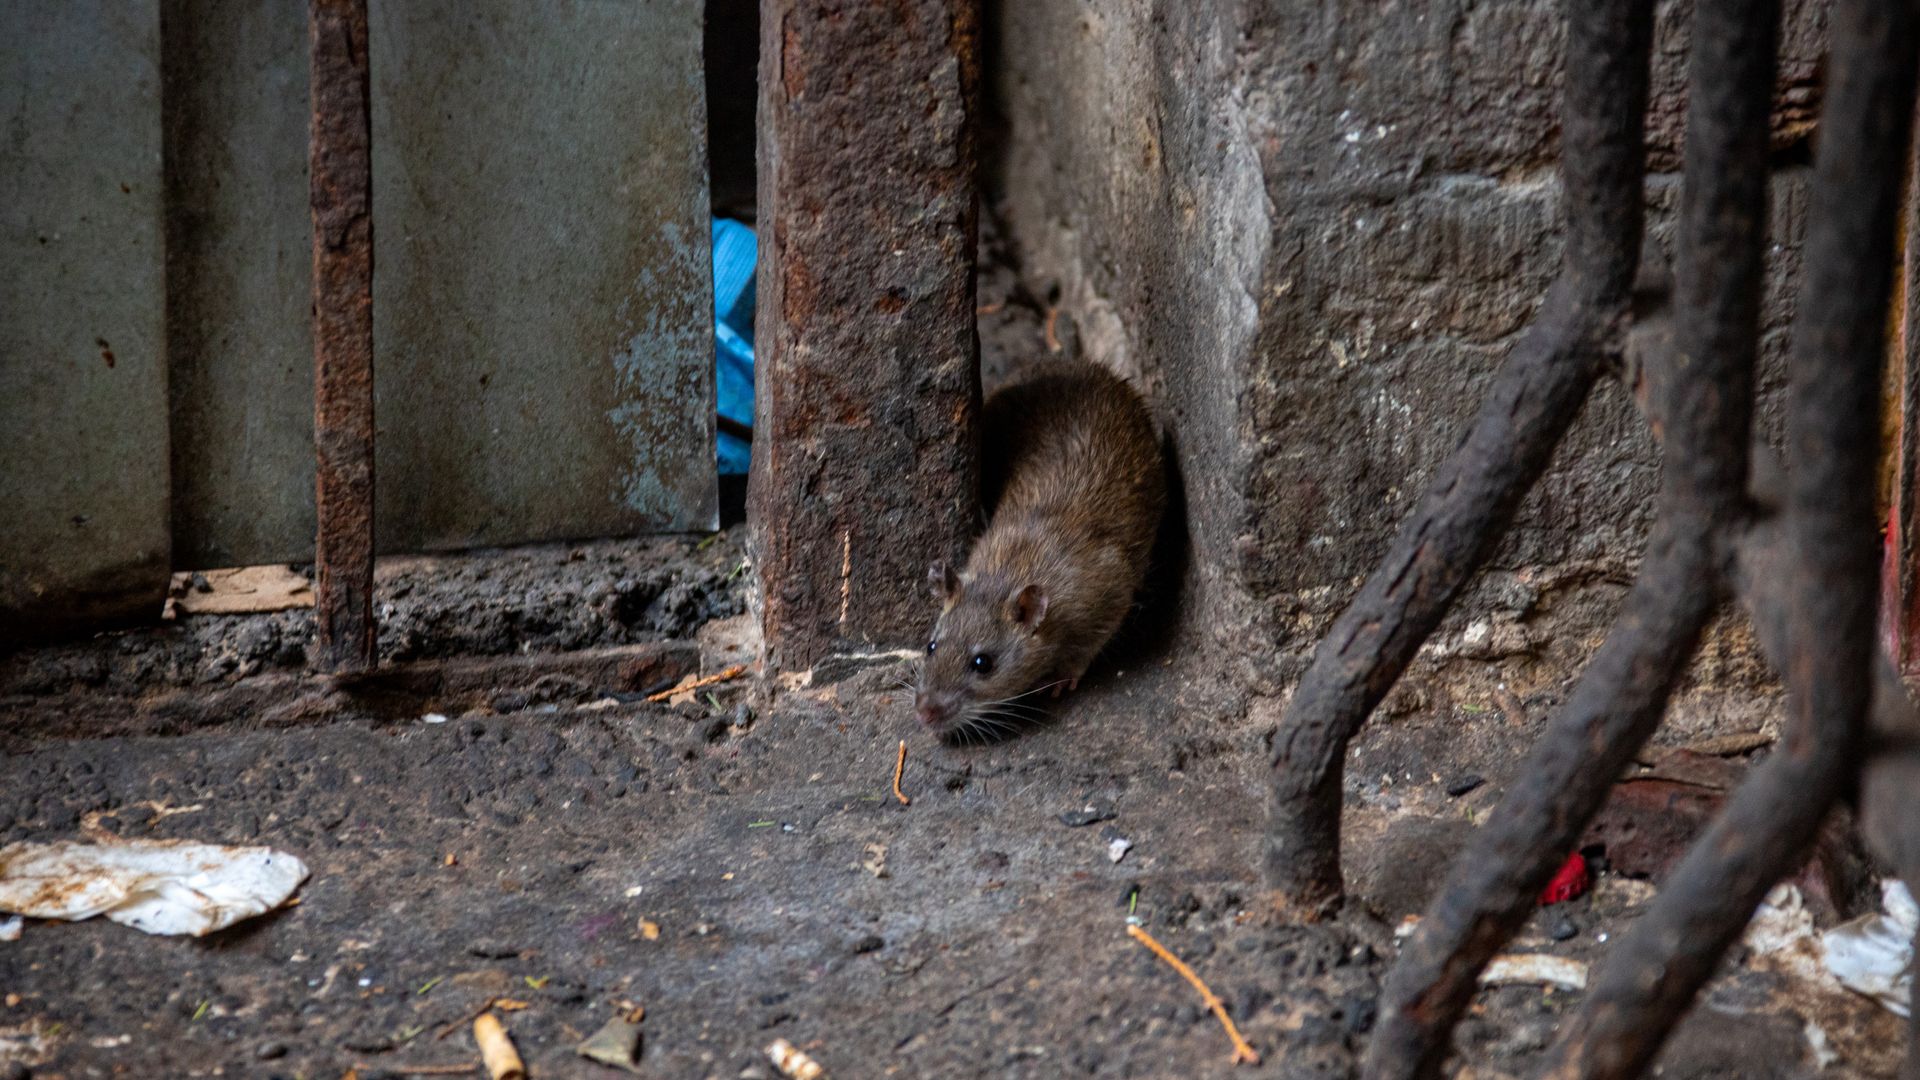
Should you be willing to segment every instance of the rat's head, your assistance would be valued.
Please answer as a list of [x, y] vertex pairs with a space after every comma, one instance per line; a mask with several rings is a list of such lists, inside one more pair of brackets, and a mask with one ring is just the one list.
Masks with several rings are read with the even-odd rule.
[[1040, 584], [997, 577], [965, 580], [944, 564], [936, 564], [929, 570], [929, 584], [944, 606], [925, 649], [915, 695], [916, 714], [924, 726], [943, 738], [985, 729], [1010, 727], [1016, 712], [1025, 710], [1010, 703], [1033, 689], [1049, 671], [1051, 654], [1038, 635], [1048, 609], [1048, 596]]

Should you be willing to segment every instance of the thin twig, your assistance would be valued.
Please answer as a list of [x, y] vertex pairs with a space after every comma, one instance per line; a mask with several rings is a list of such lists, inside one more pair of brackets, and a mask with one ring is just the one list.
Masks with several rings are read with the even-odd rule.
[[493, 1007], [500, 998], [496, 996], [487, 998], [475, 1008], [458, 1018], [442, 1026], [435, 1034], [434, 1041], [443, 1041], [455, 1031], [463, 1029], [475, 1019]]
[[1046, 345], [1050, 353], [1057, 353], [1062, 351], [1062, 345], [1056, 333], [1056, 326], [1060, 310], [1059, 305], [1052, 305], [1048, 309], [1044, 325], [1044, 337]]
[[1260, 1056], [1240, 1033], [1227, 1012], [1221, 1000], [1191, 968], [1151, 936], [1145, 929], [1130, 923], [1127, 928], [1128, 934], [1150, 950], [1184, 977], [1196, 990], [1219, 1020], [1234, 1045], [1234, 1063], [1260, 1064]]
[[910, 805], [911, 799], [901, 790], [901, 783], [907, 751], [907, 743], [902, 739], [899, 743], [898, 755], [892, 785], [892, 792], [902, 805]]
[[712, 675], [696, 679], [647, 696], [645, 700], [650, 703], [665, 701], [678, 694], [698, 690], [709, 686], [739, 678], [748, 670], [745, 664], [738, 664]]

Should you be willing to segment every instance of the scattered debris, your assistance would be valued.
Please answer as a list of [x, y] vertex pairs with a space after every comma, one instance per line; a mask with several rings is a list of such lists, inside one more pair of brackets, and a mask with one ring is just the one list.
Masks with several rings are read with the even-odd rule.
[[1579, 926], [1569, 917], [1562, 915], [1555, 920], [1549, 931], [1549, 937], [1555, 941], [1568, 941], [1579, 934]]
[[1470, 773], [1458, 778], [1446, 786], [1445, 792], [1449, 797], [1456, 798], [1466, 795], [1484, 785], [1486, 781], [1482, 776], [1476, 773]]
[[23, 932], [24, 922], [21, 916], [16, 915], [0, 920], [0, 942], [10, 942], [19, 940]]
[[1539, 901], [1543, 907], [1575, 899], [1586, 893], [1591, 885], [1591, 877], [1585, 856], [1577, 852], [1571, 853], [1539, 896]]
[[1780, 884], [1770, 890], [1744, 931], [1742, 941], [1766, 966], [1798, 981], [1831, 989], [1838, 988], [1823, 962], [1824, 951], [1813, 927], [1812, 913], [1807, 910], [1801, 890], [1791, 884]]
[[1578, 991], [1587, 987], [1588, 965], [1580, 960], [1541, 953], [1507, 954], [1494, 957], [1478, 979], [1482, 985], [1536, 984]]
[[577, 1052], [584, 1057], [602, 1064], [632, 1072], [639, 1072], [638, 1060], [640, 1056], [642, 1034], [640, 1024], [644, 1016], [644, 1007], [637, 1007], [614, 1014], [596, 1033], [577, 1046]]
[[166, 608], [176, 614], [224, 614], [263, 613], [314, 606], [313, 584], [305, 576], [284, 565], [268, 565], [179, 573], [172, 575]]
[[884, 878], [888, 877], [887, 860], [887, 845], [874, 842], [864, 845], [860, 865], [876, 878]]
[[422, 722], [431, 725], [435, 725], [447, 723], [449, 718], [445, 713], [430, 712], [425, 714], [421, 718]]
[[641, 919], [638, 924], [639, 931], [643, 939], [649, 941], [654, 941], [659, 939], [661, 932], [659, 925], [653, 921], [645, 919]]
[[1114, 837], [1108, 840], [1107, 852], [1110, 862], [1117, 864], [1122, 861], [1132, 846], [1132, 842], [1124, 837]]
[[501, 1021], [492, 1012], [487, 1011], [478, 1016], [473, 1022], [473, 1033], [491, 1080], [525, 1080], [524, 1065]]
[[826, 1080], [827, 1075], [823, 1066], [783, 1037], [768, 1045], [765, 1052], [772, 1063], [784, 1074], [794, 1080]]
[[1068, 827], [1083, 827], [1113, 819], [1118, 811], [1111, 802], [1097, 801], [1088, 803], [1082, 809], [1060, 813], [1057, 818]]
[[901, 783], [907, 751], [907, 744], [905, 740], [900, 740], [898, 748], [898, 753], [892, 786], [893, 795], [903, 805], [910, 805], [911, 799], [904, 794], [901, 788]]
[[1495, 687], [1495, 700], [1503, 716], [1513, 726], [1523, 728], [1528, 727], [1528, 716], [1524, 705], [1516, 694], [1502, 682]]
[[1920, 908], [1904, 883], [1897, 880], [1882, 881], [1882, 905], [1885, 913], [1863, 915], [1825, 932], [1821, 937], [1825, 967], [1842, 986], [1872, 998], [1899, 1017], [1911, 1016], [1915, 935], [1920, 929]]
[[1223, 1026], [1234, 1046], [1234, 1063], [1260, 1064], [1259, 1055], [1246, 1041], [1236, 1027], [1220, 999], [1192, 969], [1157, 941], [1143, 928], [1136, 924], [1128, 924], [1127, 933], [1178, 972], [1195, 988]]
[[1825, 1029], [1809, 1018], [1803, 1025], [1803, 1034], [1813, 1058], [1816, 1069], [1824, 1070], [1840, 1061], [1840, 1054], [1834, 1050]]
[[180, 841], [115, 839], [97, 844], [62, 841], [49, 844], [19, 842], [0, 849], [0, 911], [32, 917], [76, 921], [100, 915], [151, 934], [204, 935], [284, 905], [309, 874], [304, 862], [293, 856], [264, 847], [233, 847]]
[[645, 700], [650, 703], [668, 701], [675, 704], [692, 699], [694, 692], [713, 685], [734, 680], [747, 673], [747, 665], [735, 664], [715, 674], [703, 677], [689, 676], [673, 687], [647, 696]]

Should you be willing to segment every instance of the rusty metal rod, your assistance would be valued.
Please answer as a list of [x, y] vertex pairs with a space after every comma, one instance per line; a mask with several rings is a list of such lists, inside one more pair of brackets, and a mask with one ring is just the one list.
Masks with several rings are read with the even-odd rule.
[[1782, 744], [1741, 788], [1676, 869], [1656, 900], [1608, 958], [1586, 1000], [1545, 1059], [1540, 1075], [1557, 1078], [1621, 1078], [1641, 1075], [1769, 887], [1799, 863], [1831, 808], [1858, 781], [1874, 691], [1878, 553], [1874, 479], [1878, 456], [1881, 369], [1897, 203], [1914, 103], [1915, 13], [1908, 3], [1842, 0], [1833, 15], [1829, 94], [1823, 114], [1805, 249], [1805, 270], [1790, 369], [1786, 530], [1789, 555], [1777, 587], [1784, 596], [1789, 712]]
[[1695, 11], [1686, 167], [1677, 274], [1677, 346], [1645, 372], [1665, 446], [1659, 519], [1638, 578], [1619, 620], [1490, 821], [1458, 859], [1389, 978], [1365, 1070], [1368, 1080], [1437, 1075], [1453, 1028], [1472, 1001], [1481, 969], [1524, 923], [1544, 886], [1604, 801], [1625, 765], [1653, 731], [1725, 588], [1732, 539], [1745, 520], [1753, 364], [1757, 349], [1762, 258], [1766, 237], [1765, 186], [1777, 8], [1770, 0], [1701, 0]]
[[312, 660], [323, 673], [368, 670], [374, 663], [375, 623], [372, 602], [374, 535], [374, 415], [372, 333], [372, 241], [367, 0], [309, 0], [311, 82], [310, 193], [313, 240], [313, 305], [317, 539], [316, 544], [316, 641]]
[[1562, 142], [1569, 223], [1563, 267], [1539, 314], [1495, 380], [1466, 440], [1438, 472], [1384, 558], [1321, 643], [1288, 708], [1274, 744], [1265, 873], [1278, 909], [1312, 917], [1335, 907], [1343, 896], [1338, 841], [1342, 767], [1347, 744], [1391, 687], [1500, 539], [1620, 343], [1642, 237], [1645, 109], [1652, 18], [1648, 0], [1569, 4], [1572, 20]]

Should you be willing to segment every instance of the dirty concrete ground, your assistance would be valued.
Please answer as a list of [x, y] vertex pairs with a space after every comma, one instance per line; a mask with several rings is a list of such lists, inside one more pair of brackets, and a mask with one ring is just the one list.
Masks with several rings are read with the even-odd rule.
[[[494, 995], [527, 1003], [504, 1017], [535, 1077], [619, 1076], [572, 1051], [624, 1002], [646, 1006], [642, 1076], [771, 1078], [764, 1045], [785, 1036], [841, 1077], [1350, 1076], [1372, 1023], [1398, 920], [1418, 910], [1447, 859], [1496, 802], [1557, 692], [1531, 695], [1518, 718], [1471, 693], [1412, 695], [1356, 747], [1348, 781], [1349, 863], [1360, 903], [1330, 925], [1272, 926], [1262, 918], [1255, 866], [1267, 727], [1151, 655], [1108, 667], [1036, 729], [998, 745], [938, 746], [913, 729], [888, 665], [783, 693], [733, 681], [680, 706], [605, 696], [591, 688], [428, 721], [360, 716], [275, 731], [235, 722], [168, 736], [88, 736], [80, 715], [136, 707], [141, 677], [197, 678], [227, 639], [280, 616], [221, 619], [12, 657], [0, 673], [9, 720], [0, 723], [0, 843], [106, 833], [269, 845], [298, 854], [313, 870], [296, 906], [201, 940], [151, 938], [112, 923], [28, 923], [22, 941], [0, 944], [0, 1077], [397, 1077], [418, 1066], [478, 1066], [464, 1018]], [[736, 608], [737, 537], [700, 548], [681, 540], [410, 562], [381, 578], [392, 621], [384, 650], [514, 650], [681, 635]], [[1901, 1044], [1899, 1021], [1862, 998], [1809, 995], [1755, 957], [1737, 956], [1665, 1056], [1665, 1077], [1890, 1076]], [[1484, 991], [1458, 1037], [1473, 1077], [1523, 1076], [1580, 995], [1508, 986]], [[1650, 895], [1653, 886], [1606, 875], [1588, 897], [1542, 911], [1516, 948], [1597, 961]], [[1264, 1064], [1233, 1068], [1225, 1035], [1188, 985], [1124, 934], [1129, 910], [1217, 989]], [[653, 622], [663, 598], [690, 582], [692, 616]], [[65, 738], [12, 720], [46, 708], [70, 719]], [[898, 739], [908, 740], [904, 806], [889, 793]], [[143, 677], [120, 665], [137, 656], [170, 657]], [[1133, 844], [1117, 864], [1108, 857], [1113, 836]], [[1819, 1073], [1811, 1031], [1834, 1062]], [[449, 611], [413, 645], [405, 634]], [[49, 666], [86, 673], [61, 684]]]

